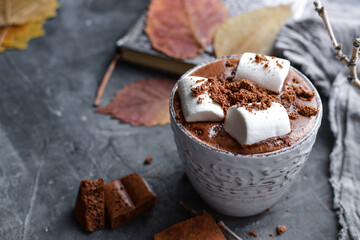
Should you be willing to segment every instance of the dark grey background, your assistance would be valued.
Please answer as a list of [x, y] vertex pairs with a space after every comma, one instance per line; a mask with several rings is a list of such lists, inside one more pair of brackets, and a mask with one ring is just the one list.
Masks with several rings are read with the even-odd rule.
[[[10, 51], [0, 54], [0, 239], [151, 239], [154, 234], [178, 222], [188, 218], [188, 213], [176, 204], [181, 199], [197, 210], [205, 209], [213, 213], [215, 218], [224, 220], [226, 224], [243, 237], [248, 238], [248, 231], [259, 233], [258, 239], [268, 239], [268, 233], [274, 233], [277, 224], [286, 224], [288, 231], [276, 239], [336, 239], [338, 228], [335, 212], [331, 209], [332, 193], [328, 180], [328, 158], [333, 142], [327, 118], [327, 99], [323, 99], [325, 106], [325, 114], [317, 141], [306, 165], [288, 193], [268, 212], [250, 218], [233, 218], [214, 213], [200, 199], [189, 182], [181, 180], [183, 169], [177, 154], [170, 126], [134, 127], [95, 113], [92, 104], [98, 84], [115, 52], [115, 43], [148, 5], [148, 1], [134, 0], [130, 1], [118, 0], [61, 0], [58, 16], [45, 24], [46, 36], [31, 41], [28, 48], [23, 51]], [[156, 207], [116, 230], [101, 230], [90, 234], [83, 231], [77, 224], [72, 215], [79, 182], [86, 177], [94, 179], [104, 177], [107, 182], [135, 171], [147, 178], [159, 197]], [[168, 75], [121, 62], [117, 66], [105, 93], [103, 104], [108, 103], [115, 92], [124, 86], [137, 80], [155, 76], [164, 77]], [[150, 166], [142, 165], [147, 154], [155, 158]]]

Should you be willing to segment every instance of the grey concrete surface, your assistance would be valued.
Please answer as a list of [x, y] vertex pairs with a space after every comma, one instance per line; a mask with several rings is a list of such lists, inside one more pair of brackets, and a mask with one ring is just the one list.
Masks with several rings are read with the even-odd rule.
[[[188, 218], [188, 213], [176, 204], [181, 199], [197, 210], [206, 209], [246, 239], [250, 238], [248, 232], [253, 231], [260, 235], [257, 239], [269, 239], [268, 234], [275, 232], [276, 224], [286, 224], [288, 231], [276, 239], [336, 239], [338, 228], [335, 212], [331, 209], [332, 193], [328, 180], [328, 156], [333, 143], [326, 114], [315, 146], [309, 160], [288, 193], [268, 212], [249, 218], [228, 217], [215, 213], [204, 204], [195, 192], [190, 183], [181, 180], [183, 169], [177, 154], [170, 126], [134, 127], [95, 113], [92, 104], [98, 84], [115, 51], [115, 41], [121, 37], [147, 6], [148, 1], [134, 0], [130, 1], [118, 0], [60, 0], [61, 6], [56, 17], [45, 24], [46, 36], [32, 40], [25, 51], [10, 51], [0, 54], [0, 239], [151, 239], [154, 234], [178, 222]], [[135, 171], [147, 178], [159, 197], [156, 207], [116, 230], [106, 229], [89, 234], [82, 230], [75, 221], [72, 214], [79, 182], [86, 177], [94, 179], [104, 177], [107, 182]], [[103, 104], [108, 103], [115, 92], [125, 85], [140, 79], [157, 76], [163, 77], [168, 75], [125, 63], [119, 63], [106, 90]], [[155, 158], [151, 165], [142, 165], [146, 155], [151, 155]], [[328, 99], [323, 99], [326, 107]]]

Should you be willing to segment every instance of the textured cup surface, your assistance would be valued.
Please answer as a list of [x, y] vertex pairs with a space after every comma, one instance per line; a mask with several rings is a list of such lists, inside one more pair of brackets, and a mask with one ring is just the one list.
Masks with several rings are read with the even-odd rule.
[[[170, 105], [171, 125], [178, 151], [179, 156], [184, 166], [185, 171], [189, 179], [196, 190], [202, 198], [210, 207], [219, 212], [226, 215], [243, 217], [257, 214], [264, 211], [278, 201], [288, 188], [298, 174], [308, 158], [316, 138], [317, 133], [321, 123], [322, 113], [322, 104], [318, 93], [315, 88], [307, 78], [296, 69], [292, 68], [295, 71], [304, 79], [315, 92], [315, 96], [318, 105], [319, 111], [313, 124], [309, 131], [306, 135], [291, 146], [273, 152], [257, 154], [237, 154], [222, 150], [208, 145], [195, 137], [175, 119], [174, 102], [174, 95], [177, 89], [177, 83], [174, 87], [170, 99]], [[212, 62], [210, 62], [197, 66], [185, 73], [183, 76], [189, 75], [194, 71]], [[223, 58], [214, 61], [222, 60]]]

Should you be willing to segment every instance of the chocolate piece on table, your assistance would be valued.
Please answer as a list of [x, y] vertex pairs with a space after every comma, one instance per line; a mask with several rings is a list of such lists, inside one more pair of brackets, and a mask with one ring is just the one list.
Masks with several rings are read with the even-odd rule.
[[95, 230], [104, 228], [105, 224], [105, 207], [104, 180], [105, 179], [101, 178], [100, 179], [92, 181], [89, 179], [82, 180], [79, 187], [74, 213], [75, 217], [79, 224], [84, 227], [87, 231], [91, 232]]
[[184, 240], [195, 239], [218, 240], [226, 240], [219, 227], [211, 215], [205, 212], [204, 214], [196, 216], [187, 220], [174, 225], [166, 229], [161, 232], [154, 235], [154, 240]]
[[105, 203], [107, 216], [107, 220], [111, 229], [114, 229], [128, 222], [128, 221], [154, 206], [156, 202], [157, 198], [156, 194], [152, 190], [146, 180], [136, 173], [131, 174], [105, 184], [105, 189], [106, 201]]

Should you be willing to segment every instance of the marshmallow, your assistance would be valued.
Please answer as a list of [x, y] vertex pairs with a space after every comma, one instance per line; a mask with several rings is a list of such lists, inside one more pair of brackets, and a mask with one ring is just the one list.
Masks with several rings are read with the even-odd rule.
[[[206, 78], [194, 76], [186, 76], [178, 81], [178, 90], [181, 101], [182, 109], [184, 117], [187, 122], [210, 121], [222, 121], [224, 118], [224, 114], [223, 110], [219, 104], [214, 103], [207, 92], [196, 97], [192, 96], [191, 88], [194, 88], [201, 85], [209, 80]], [[199, 98], [201, 98], [201, 103], [197, 103]]]
[[272, 137], [284, 135], [291, 131], [290, 125], [290, 121], [286, 109], [280, 104], [273, 101], [271, 107], [265, 110], [258, 110], [252, 109], [252, 113], [244, 107], [238, 107], [235, 105], [229, 108], [227, 115], [225, 119], [224, 128], [226, 132], [227, 132], [234, 138], [242, 145], [248, 144], [250, 145]]
[[[281, 91], [283, 84], [289, 72], [290, 66], [290, 62], [284, 59], [266, 56], [265, 56], [268, 62], [262, 62], [258, 63], [255, 61], [256, 57], [256, 53], [244, 53], [241, 57], [235, 74], [234, 81], [240, 81], [244, 79], [248, 79], [262, 88], [277, 92], [277, 91]], [[267, 64], [267, 67], [264, 65]]]

